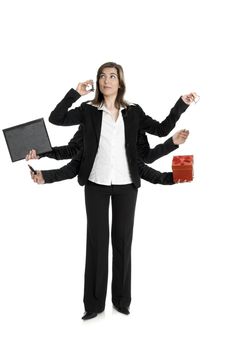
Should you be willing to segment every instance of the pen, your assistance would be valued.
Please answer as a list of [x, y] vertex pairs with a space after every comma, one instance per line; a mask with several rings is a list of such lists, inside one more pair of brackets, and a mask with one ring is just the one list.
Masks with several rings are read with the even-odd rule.
[[33, 173], [34, 174], [36, 175], [37, 173], [37, 171], [33, 169], [33, 166], [32, 168], [29, 164], [28, 166]]

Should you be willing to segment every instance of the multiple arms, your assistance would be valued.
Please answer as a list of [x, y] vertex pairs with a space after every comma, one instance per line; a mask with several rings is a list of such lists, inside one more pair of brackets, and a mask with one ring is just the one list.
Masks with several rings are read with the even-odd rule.
[[[37, 171], [36, 175], [31, 173], [33, 181], [39, 184], [50, 183], [61, 181], [73, 178], [78, 175], [81, 163], [81, 152], [74, 157], [73, 157], [72, 161], [59, 169]], [[153, 149], [149, 149], [149, 155], [147, 158], [151, 157], [149, 162], [153, 162], [156, 159], [163, 156], [168, 153], [177, 148], [179, 144], [184, 143], [188, 136], [189, 132], [185, 130], [182, 130], [176, 133], [163, 144], [158, 145]], [[166, 173], [162, 173], [156, 170], [145, 165], [141, 159], [138, 159], [138, 166], [139, 174], [141, 178], [152, 183], [156, 184], [156, 183], [165, 185], [170, 184], [174, 184], [172, 174], [171, 172]], [[142, 146], [142, 141], [147, 142], [149, 147], [146, 135], [141, 134], [139, 138], [141, 137], [141, 144]], [[80, 133], [80, 141], [81, 139], [82, 133]]]
[[[157, 146], [150, 150], [146, 135], [142, 132], [146, 131], [154, 135], [163, 136], [167, 135], [174, 127], [181, 114], [185, 111], [195, 98], [195, 93], [182, 96], [171, 110], [169, 115], [164, 121], [160, 123], [145, 114], [142, 109], [138, 106], [140, 110], [140, 125], [139, 123], [140, 132], [138, 144], [138, 150], [139, 156], [143, 159], [138, 161], [138, 166], [140, 177], [152, 183], [173, 184], [172, 173], [161, 173], [145, 165], [142, 160], [148, 163], [150, 163], [159, 158], [169, 153], [178, 147], [178, 145], [186, 140], [188, 133], [184, 130], [177, 133], [163, 144]], [[73, 157], [72, 161], [60, 169], [37, 171], [37, 175], [31, 174], [34, 181], [38, 183], [48, 183], [73, 178], [78, 174], [80, 167], [83, 148], [83, 141], [82, 137], [77, 141], [79, 134], [79, 130], [67, 146], [54, 147], [52, 151], [47, 153], [41, 154], [40, 157], [46, 156], [51, 158], [60, 159], [67, 159]], [[71, 89], [50, 114], [49, 121], [54, 124], [66, 126], [80, 124], [83, 120], [83, 108], [82, 106], [69, 110], [72, 104], [81, 96], [91, 92], [86, 90], [86, 86], [92, 84], [91, 80], [78, 84], [76, 90]], [[33, 149], [26, 157], [27, 160], [32, 159], [39, 158]]]
[[48, 170], [38, 171], [36, 175], [31, 173], [32, 179], [39, 184], [50, 183], [60, 181], [67, 179], [70, 179], [74, 177], [78, 174], [81, 163], [81, 160], [83, 152], [83, 129], [84, 127], [81, 123], [78, 130], [75, 134], [68, 144], [68, 145], [58, 147], [54, 147], [51, 152], [44, 153], [38, 157], [35, 150], [31, 150], [26, 156], [26, 160], [34, 159], [38, 159], [45, 156], [59, 160], [64, 159], [72, 159], [72, 161], [59, 169]]
[[174, 184], [173, 177], [173, 172], [164, 172], [162, 173], [152, 168], [147, 166], [144, 162], [151, 163], [157, 159], [169, 153], [175, 149], [181, 144], [185, 142], [189, 134], [189, 130], [181, 130], [176, 133], [170, 138], [162, 144], [157, 145], [152, 149], [149, 148], [149, 144], [146, 136], [144, 133], [140, 133], [138, 139], [138, 144], [141, 144], [138, 148], [140, 154], [140, 149], [143, 150], [143, 155], [142, 159], [137, 160], [138, 164], [138, 168], [140, 177], [145, 180], [154, 184], [170, 185]]

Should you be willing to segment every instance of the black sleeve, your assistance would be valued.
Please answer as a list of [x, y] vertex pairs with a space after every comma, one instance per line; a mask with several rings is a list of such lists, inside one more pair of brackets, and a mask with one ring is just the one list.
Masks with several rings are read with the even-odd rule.
[[138, 168], [140, 177], [145, 180], [154, 184], [169, 185], [175, 184], [173, 180], [173, 173], [171, 172], [164, 172], [162, 173], [144, 164], [144, 163], [142, 160], [138, 159]]
[[49, 121], [53, 124], [57, 125], [66, 126], [77, 125], [81, 123], [83, 119], [83, 110], [82, 105], [73, 109], [69, 110], [68, 110], [77, 99], [81, 97], [81, 95], [76, 91], [77, 90], [71, 89], [69, 91], [61, 101], [55, 108], [51, 113], [49, 117]]
[[177, 149], [179, 146], [174, 144], [173, 141], [172, 137], [171, 137], [162, 144], [156, 145], [154, 148], [150, 149], [149, 150], [149, 151], [143, 160], [146, 163], [152, 163], [156, 160], [164, 156]]
[[68, 164], [58, 169], [48, 170], [43, 170], [41, 171], [44, 179], [45, 181], [45, 183], [51, 183], [61, 181], [68, 179], [71, 179], [78, 175], [81, 163], [81, 161], [76, 157], [74, 157]]
[[150, 148], [150, 146], [146, 135], [144, 132], [140, 131], [138, 134], [137, 145], [137, 149], [139, 157], [140, 158], [146, 163], [151, 163], [160, 158], [168, 154], [178, 148], [179, 146], [174, 144], [173, 141], [172, 137], [171, 137], [162, 144], [157, 145], [153, 148]]
[[52, 150], [53, 151], [43, 153], [39, 155], [40, 159], [42, 157], [46, 157], [55, 159], [57, 160], [70, 159], [77, 153], [77, 149], [75, 147], [65, 146], [61, 146], [57, 147], [53, 147]]
[[139, 128], [151, 134], [156, 135], [160, 137], [167, 136], [170, 132], [175, 126], [182, 113], [190, 106], [184, 102], [181, 97], [180, 97], [173, 108], [170, 111], [169, 115], [161, 122], [159, 122], [146, 115], [139, 105], [137, 105], [140, 111], [140, 123]]
[[53, 158], [57, 160], [70, 159], [77, 155], [80, 155], [80, 160], [83, 152], [83, 125], [80, 125], [78, 130], [73, 137], [69, 142], [68, 145], [56, 147], [52, 147], [52, 151], [43, 153], [39, 155], [40, 159], [42, 157], [46, 157]]

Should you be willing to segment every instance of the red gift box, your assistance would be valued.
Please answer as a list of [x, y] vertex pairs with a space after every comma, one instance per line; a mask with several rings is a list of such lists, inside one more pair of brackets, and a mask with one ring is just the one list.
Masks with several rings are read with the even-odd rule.
[[174, 156], [173, 159], [172, 163], [173, 177], [174, 182], [179, 182], [192, 181], [193, 179], [193, 155], [185, 155], [181, 156]]

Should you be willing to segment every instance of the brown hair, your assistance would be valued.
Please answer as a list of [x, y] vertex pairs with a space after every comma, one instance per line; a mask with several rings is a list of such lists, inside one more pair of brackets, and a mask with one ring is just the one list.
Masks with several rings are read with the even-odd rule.
[[119, 81], [119, 87], [115, 102], [115, 107], [119, 109], [122, 104], [123, 107], [127, 107], [130, 105], [124, 100], [124, 96], [126, 89], [124, 75], [123, 69], [122, 66], [116, 63], [112, 62], [106, 62], [100, 66], [97, 72], [96, 83], [96, 87], [95, 96], [93, 100], [91, 100], [92, 104], [94, 104], [99, 106], [103, 103], [104, 99], [104, 97], [99, 88], [99, 79], [102, 72], [104, 68], [116, 68]]

